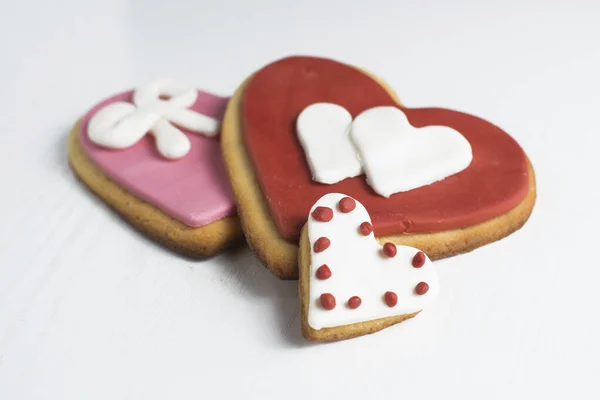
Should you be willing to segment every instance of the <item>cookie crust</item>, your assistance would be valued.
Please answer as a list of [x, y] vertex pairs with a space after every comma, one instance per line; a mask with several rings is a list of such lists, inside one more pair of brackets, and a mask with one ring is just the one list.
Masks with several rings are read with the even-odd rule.
[[221, 252], [237, 241], [241, 239], [242, 233], [238, 216], [229, 216], [218, 220], [202, 227], [190, 227], [169, 216], [157, 208], [133, 195], [106, 176], [88, 157], [80, 142], [78, 134], [79, 120], [70, 131], [68, 139], [68, 152], [69, 164], [79, 179], [95, 194], [126, 220], [129, 224], [155, 241], [172, 250], [189, 257], [198, 258], [210, 257]]

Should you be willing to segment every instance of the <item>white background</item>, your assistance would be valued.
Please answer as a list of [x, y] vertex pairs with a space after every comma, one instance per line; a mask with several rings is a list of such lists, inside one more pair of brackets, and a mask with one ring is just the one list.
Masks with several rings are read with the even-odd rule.
[[[27, 1], [0, 1], [0, 399], [189, 399], [246, 398], [277, 399], [376, 398], [545, 399], [599, 399], [600, 366], [600, 266], [597, 260], [600, 194], [598, 190], [600, 117], [600, 4], [594, 1], [388, 1], [263, 1], [105, 0], [94, 3], [81, 0]], [[98, 100], [158, 76], [174, 76], [220, 95], [231, 94], [246, 76], [270, 61], [291, 54], [322, 55], [361, 66], [385, 78], [408, 106], [443, 106], [477, 114], [508, 130], [526, 150], [536, 168], [539, 198], [531, 218], [521, 232], [467, 255], [437, 262], [443, 292], [436, 305], [412, 320], [371, 336], [319, 346], [305, 342], [300, 335], [296, 282], [277, 282], [244, 246], [203, 263], [180, 258], [139, 235], [79, 184], [67, 165], [66, 135], [73, 122]]]

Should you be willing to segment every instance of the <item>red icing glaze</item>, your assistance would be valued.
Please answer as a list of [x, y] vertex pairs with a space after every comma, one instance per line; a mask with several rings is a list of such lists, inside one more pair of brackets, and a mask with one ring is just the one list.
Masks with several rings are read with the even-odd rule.
[[373, 230], [372, 225], [368, 222], [363, 222], [360, 226], [359, 228], [362, 234], [365, 236], [369, 235]]
[[348, 301], [348, 307], [352, 309], [355, 309], [359, 307], [360, 306], [362, 302], [361, 298], [357, 296], [352, 296]]
[[383, 251], [386, 256], [390, 258], [392, 258], [396, 256], [397, 252], [397, 246], [392, 243], [388, 242], [383, 245]]
[[415, 293], [418, 295], [424, 295], [429, 289], [429, 285], [425, 282], [421, 282], [417, 284], [415, 288]]
[[424, 264], [426, 260], [425, 254], [423, 252], [419, 251], [420, 252], [417, 252], [413, 258], [412, 263], [413, 267], [417, 268], [421, 268]]
[[323, 308], [327, 310], [331, 310], [335, 308], [336, 304], [336, 300], [334, 296], [329, 293], [325, 293], [320, 295], [320, 302]]
[[325, 280], [330, 278], [332, 275], [332, 273], [329, 267], [325, 264], [323, 264], [317, 269], [316, 274], [317, 279], [321, 280]]
[[314, 251], [317, 253], [321, 252], [325, 250], [330, 246], [331, 242], [327, 237], [320, 237], [314, 244]]
[[322, 207], [320, 206], [315, 208], [311, 215], [315, 220], [323, 222], [330, 222], [333, 217], [333, 211], [331, 208], [327, 207]]
[[[393, 98], [373, 79], [354, 68], [334, 61], [310, 57], [290, 57], [268, 65], [254, 75], [245, 89], [242, 106], [243, 132], [247, 149], [252, 160], [261, 189], [268, 204], [271, 216], [281, 236], [291, 242], [297, 242], [301, 229], [314, 202], [327, 193], [335, 192], [347, 194], [363, 204], [369, 211], [376, 236], [431, 232], [462, 228], [483, 222], [508, 212], [524, 199], [529, 189], [527, 159], [520, 146], [503, 130], [480, 118], [452, 110], [433, 108], [412, 109], [397, 105]], [[330, 102], [344, 106], [354, 118], [362, 111], [376, 106], [393, 105], [405, 112], [411, 124], [417, 127], [432, 125], [443, 125], [451, 127], [462, 133], [472, 146], [473, 158], [471, 165], [461, 172], [433, 184], [386, 198], [378, 195], [366, 184], [364, 176], [346, 179], [333, 185], [320, 184], [313, 181], [295, 129], [296, 118], [305, 107], [316, 102]]]
[[356, 206], [356, 204], [355, 200], [349, 197], [343, 197], [339, 202], [338, 207], [341, 212], [348, 213], [354, 210]]
[[397, 304], [398, 300], [398, 299], [397, 295], [393, 292], [388, 291], [388, 292], [385, 293], [384, 298], [386, 303], [389, 307], [393, 307]]

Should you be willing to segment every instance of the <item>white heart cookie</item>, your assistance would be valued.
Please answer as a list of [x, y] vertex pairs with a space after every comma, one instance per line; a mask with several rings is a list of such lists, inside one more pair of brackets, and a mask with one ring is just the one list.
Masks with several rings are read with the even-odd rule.
[[310, 252], [309, 291], [307, 321], [312, 329], [318, 330], [415, 313], [432, 303], [439, 291], [439, 285], [435, 269], [428, 257], [418, 249], [386, 243], [383, 247], [376, 241], [372, 231], [370, 216], [362, 204], [344, 194], [332, 193], [324, 196], [312, 207], [307, 224]]
[[314, 180], [321, 183], [332, 184], [347, 178], [362, 175], [362, 167], [349, 136], [349, 132], [353, 118], [346, 109], [338, 105], [329, 103], [315, 103], [305, 108], [298, 117], [296, 126], [299, 140], [303, 148]]
[[363, 166], [369, 184], [378, 194], [387, 197], [395, 193], [407, 191], [436, 182], [459, 172], [468, 167], [472, 159], [472, 150], [469, 142], [458, 131], [446, 126], [431, 126], [416, 128], [412, 126], [403, 112], [396, 107], [385, 106], [372, 108], [363, 112], [354, 119], [350, 135], [355, 145]]

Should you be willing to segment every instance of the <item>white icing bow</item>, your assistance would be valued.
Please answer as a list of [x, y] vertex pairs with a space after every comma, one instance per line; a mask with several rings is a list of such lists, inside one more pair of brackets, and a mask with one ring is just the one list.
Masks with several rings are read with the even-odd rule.
[[213, 136], [218, 133], [219, 121], [189, 109], [195, 103], [197, 96], [196, 89], [183, 86], [169, 79], [161, 79], [136, 89], [133, 95], [133, 104], [128, 102], [118, 102], [110, 104], [100, 110], [90, 118], [88, 129], [88, 135], [91, 141], [101, 146], [114, 149], [122, 149], [133, 145], [149, 132], [154, 136], [159, 153], [166, 158], [173, 159], [181, 158], [189, 152], [191, 144], [188, 138], [177, 126], [184, 128], [192, 132], [201, 133], [207, 136]]
[[421, 128], [412, 127], [403, 111], [396, 107], [382, 106], [369, 109], [361, 113], [353, 121], [349, 112], [339, 105], [327, 103], [315, 103], [305, 108], [300, 114], [297, 121], [297, 133], [315, 181], [330, 184], [365, 173], [367, 178], [367, 183], [381, 196], [388, 197], [395, 193], [407, 191], [436, 182], [461, 171], [470, 165], [472, 158], [472, 150], [470, 144], [461, 133], [447, 126], [428, 126]]

